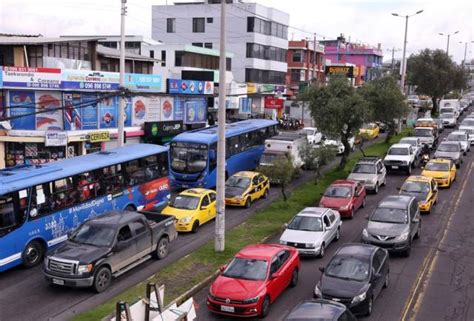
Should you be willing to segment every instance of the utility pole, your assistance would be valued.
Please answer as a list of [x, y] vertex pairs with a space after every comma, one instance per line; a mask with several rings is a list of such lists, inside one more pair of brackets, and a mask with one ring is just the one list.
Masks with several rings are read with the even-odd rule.
[[[126, 7], [126, 0], [121, 0], [121, 28], [120, 51], [120, 90], [123, 91], [124, 87], [125, 60], [125, 17], [127, 8]], [[124, 145], [125, 138], [124, 125], [124, 118], [125, 106], [126, 102], [122, 92], [119, 98], [118, 124], [118, 146], [121, 147]]]
[[225, 249], [225, 154], [226, 142], [225, 138], [226, 114], [225, 105], [226, 107], [226, 0], [221, 0], [221, 15], [220, 38], [219, 88], [219, 98], [218, 121], [218, 133], [217, 156], [217, 180], [216, 184], [217, 194], [217, 212], [215, 228], [215, 252], [223, 252]]
[[395, 47], [393, 47], [392, 50], [392, 56], [391, 69], [391, 73], [393, 76], [394, 68], [394, 59]]

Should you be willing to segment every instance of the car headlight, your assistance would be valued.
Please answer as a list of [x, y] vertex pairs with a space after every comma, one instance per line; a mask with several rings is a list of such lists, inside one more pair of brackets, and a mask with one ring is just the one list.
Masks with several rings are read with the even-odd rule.
[[369, 233], [368, 233], [367, 229], [364, 228], [362, 232], [363, 237], [368, 238], [369, 237]]
[[191, 222], [192, 221], [192, 217], [188, 217], [190, 216], [182, 218], [178, 221], [181, 223], [182, 223], [186, 224]]
[[345, 211], [345, 210], [349, 210], [350, 206], [351, 205], [344, 205], [346, 206], [342, 206], [341, 205], [340, 210]]
[[89, 273], [92, 271], [93, 265], [91, 264], [87, 264], [89, 265], [79, 265], [77, 270], [78, 274], [82, 274]]
[[316, 244], [314, 243], [306, 243], [305, 246], [307, 248], [315, 248], [316, 246]]
[[356, 296], [352, 299], [351, 304], [356, 304], [362, 302], [366, 299], [366, 296], [367, 292], [364, 292]]
[[255, 296], [257, 297], [254, 297], [244, 300], [243, 301], [244, 304], [249, 304], [258, 302], [259, 298], [259, 296]]
[[407, 231], [398, 236], [396, 238], [397, 241], [404, 241], [408, 238], [409, 234], [409, 231]]
[[319, 298], [322, 297], [322, 293], [320, 287], [320, 283], [316, 283], [318, 284], [315, 287], [314, 292], [314, 296]]

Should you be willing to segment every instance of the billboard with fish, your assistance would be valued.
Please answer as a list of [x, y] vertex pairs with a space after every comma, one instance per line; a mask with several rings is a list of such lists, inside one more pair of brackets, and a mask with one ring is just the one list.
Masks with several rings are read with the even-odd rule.
[[36, 113], [36, 130], [64, 130], [63, 122], [62, 101], [60, 92], [48, 91], [35, 91], [36, 101]]

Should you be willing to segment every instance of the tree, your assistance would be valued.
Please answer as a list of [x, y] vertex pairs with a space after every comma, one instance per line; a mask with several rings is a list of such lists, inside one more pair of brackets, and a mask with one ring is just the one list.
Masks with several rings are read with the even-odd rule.
[[389, 76], [382, 77], [383, 78], [366, 83], [359, 89], [361, 94], [367, 102], [371, 111], [372, 120], [382, 122], [387, 125], [387, 131], [386, 142], [389, 142], [391, 138], [396, 132], [397, 121], [401, 118], [406, 117], [409, 113], [410, 110], [401, 91], [395, 79]]
[[279, 184], [281, 189], [282, 195], [285, 203], [287, 200], [286, 188], [291, 181], [294, 176], [295, 170], [291, 157], [278, 157], [271, 165], [259, 166], [257, 169], [257, 171], [268, 177], [270, 181], [275, 184]]
[[338, 140], [344, 145], [345, 149], [340, 161], [339, 168], [344, 168], [351, 149], [349, 142], [349, 138], [354, 137], [365, 121], [369, 119], [370, 113], [367, 103], [363, 99], [350, 84], [347, 78], [343, 76], [332, 76], [327, 86], [321, 86], [310, 88], [303, 94], [302, 99], [308, 101], [310, 106], [312, 116], [320, 130], [331, 138]]
[[317, 184], [319, 179], [321, 176], [321, 167], [327, 164], [332, 161], [335, 157], [337, 152], [334, 148], [327, 146], [318, 146], [307, 144], [299, 147], [299, 153], [301, 158], [304, 163], [304, 169], [309, 170], [313, 170], [315, 173], [315, 184]]
[[427, 95], [432, 98], [433, 106], [433, 113], [437, 113], [438, 109], [438, 101], [446, 94], [455, 89], [464, 89], [467, 85], [467, 78], [466, 71], [462, 68], [456, 65], [446, 53], [442, 50], [435, 50], [425, 49], [418, 54], [409, 56], [407, 67], [409, 84], [417, 86], [416, 92]]

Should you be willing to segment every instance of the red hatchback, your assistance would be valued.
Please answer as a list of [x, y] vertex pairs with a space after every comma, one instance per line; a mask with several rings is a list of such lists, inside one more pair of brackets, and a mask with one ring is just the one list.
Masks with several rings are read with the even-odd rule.
[[268, 314], [271, 303], [289, 286], [296, 286], [298, 279], [298, 273], [300, 266], [298, 251], [294, 248], [277, 244], [259, 244], [248, 246], [239, 251], [232, 260], [223, 270], [210, 287], [207, 302], [208, 309], [212, 312], [229, 316], [253, 317], [257, 316], [264, 317]]
[[322, 195], [319, 206], [333, 209], [339, 211], [341, 217], [353, 218], [354, 212], [361, 207], [365, 207], [366, 193], [365, 186], [358, 182], [351, 180], [336, 180], [330, 185]]

